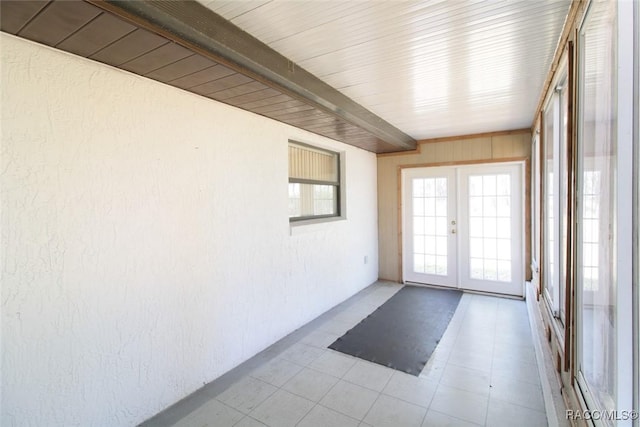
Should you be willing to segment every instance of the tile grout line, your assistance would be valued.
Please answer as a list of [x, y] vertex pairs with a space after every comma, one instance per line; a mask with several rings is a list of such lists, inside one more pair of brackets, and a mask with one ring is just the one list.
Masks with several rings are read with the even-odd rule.
[[369, 409], [367, 411], [360, 422], [363, 423], [366, 417], [374, 406], [375, 406], [375, 403], [379, 400], [381, 395], [383, 394], [383, 390], [387, 387], [392, 378], [394, 373], [392, 373], [392, 374], [382, 388], [382, 390], [378, 392], [378, 394], [376, 398]]
[[[279, 389], [294, 395], [312, 402], [313, 406], [301, 417], [299, 421], [296, 422], [296, 426], [300, 424], [309, 414], [315, 407], [320, 406], [320, 402], [333, 387], [329, 388], [318, 401], [319, 402], [314, 402], [309, 399], [294, 392], [286, 390], [282, 388], [296, 377], [302, 370], [300, 370], [293, 376], [284, 383]], [[313, 360], [305, 365], [304, 365], [302, 369], [308, 369], [336, 378], [336, 377], [314, 369], [309, 366], [312, 362], [316, 360], [322, 356], [318, 356]], [[294, 362], [289, 361], [293, 364]]]
[[[435, 390], [427, 408], [421, 424], [421, 427], [424, 423], [429, 412], [432, 411], [440, 413], [440, 412], [436, 410], [431, 408], [431, 406], [436, 397], [438, 390], [442, 384], [441, 382], [442, 374], [438, 378]], [[471, 301], [467, 302], [465, 300], [465, 305], [463, 310], [460, 314], [460, 324], [463, 324], [467, 314]], [[460, 327], [456, 326], [455, 338], [453, 341], [453, 347], [457, 342], [459, 338], [459, 331]], [[447, 354], [445, 363], [444, 364], [443, 371], [449, 364], [449, 360], [451, 356], [451, 350], [449, 350]], [[463, 293], [462, 298], [469, 294]], [[448, 333], [446, 329], [444, 333]], [[448, 416], [450, 415], [444, 414]]]
[[[496, 343], [496, 339], [498, 331], [498, 323], [497, 319], [494, 328], [494, 338], [492, 346], [492, 350], [491, 363], [489, 375], [489, 391], [488, 396], [487, 407], [485, 411], [484, 421], [482, 425], [486, 426], [488, 419], [489, 408], [491, 403], [493, 388], [493, 372], [495, 359]], [[498, 303], [498, 313], [501, 304], [500, 300]]]
[[480, 424], [463, 419], [437, 410], [433, 409], [430, 409], [433, 411], [439, 414], [441, 414], [451, 418], [453, 418], [456, 420], [462, 421], [462, 422], [475, 425], [481, 427], [479, 426], [483, 426], [483, 424]]
[[[499, 363], [497, 359], [499, 348], [504, 342], [498, 342], [497, 337], [500, 327], [499, 318], [496, 314], [507, 308], [512, 308], [503, 301], [497, 300], [492, 304], [487, 304], [486, 300], [477, 301], [471, 296], [464, 294], [466, 300], [462, 305], [462, 310], [451, 326], [451, 344], [441, 348], [441, 358], [437, 363], [443, 367], [436, 380], [422, 376], [424, 369], [415, 378], [436, 387], [425, 406], [385, 393], [385, 389], [388, 387], [396, 373], [405, 374], [404, 372], [338, 352], [325, 346], [321, 347], [309, 342], [303, 342], [304, 338], [316, 332], [320, 332], [326, 336], [336, 335], [316, 328], [309, 330], [296, 341], [292, 343], [265, 362], [256, 366], [239, 379], [246, 378], [264, 383], [275, 389], [246, 413], [235, 408], [218, 399], [219, 393], [211, 398], [226, 407], [234, 409], [244, 416], [233, 425], [238, 424], [247, 418], [258, 421], [252, 415], [256, 409], [281, 390], [294, 396], [304, 399], [312, 404], [309, 408], [296, 423], [297, 426], [317, 407], [332, 411], [364, 425], [365, 419], [380, 400], [382, 395], [419, 408], [425, 411], [420, 424], [424, 424], [430, 411], [455, 419], [475, 424], [486, 426], [488, 421], [489, 407], [492, 401], [499, 402], [544, 414], [544, 412], [537, 409], [506, 401], [493, 396], [493, 378]], [[443, 383], [443, 375], [448, 367], [458, 366], [476, 371], [485, 375], [485, 370], [472, 368], [463, 364], [457, 365], [451, 362], [452, 352], [457, 344], [463, 345], [467, 342], [461, 334], [463, 328], [473, 327], [473, 321], [480, 312], [481, 316], [484, 309], [489, 316], [494, 315], [490, 319], [495, 321], [492, 327], [491, 359], [488, 364], [489, 388], [486, 407], [484, 411], [484, 421], [479, 418], [472, 421], [464, 420], [454, 415], [431, 408], [440, 388], [445, 386], [476, 395], [482, 394], [470, 390], [448, 385]], [[376, 393], [375, 398], [360, 420], [324, 405], [320, 402], [342, 381], [354, 386]], [[317, 399], [312, 400], [295, 392], [289, 391], [284, 388], [305, 369], [336, 379], [336, 383], [330, 387]], [[391, 374], [380, 390], [371, 388], [346, 379], [347, 375], [360, 362], [381, 368], [391, 370]], [[256, 372], [264, 366], [279, 359], [290, 366], [299, 368], [291, 377], [286, 379], [280, 386], [254, 376]], [[342, 375], [329, 374], [310, 365], [326, 354], [336, 354], [349, 359], [353, 362]], [[288, 356], [283, 356], [286, 352], [298, 344], [322, 351], [305, 363], [295, 360], [297, 352], [293, 352]], [[349, 305], [345, 310], [354, 309], [360, 311], [360, 305], [365, 303], [361, 300]], [[326, 323], [334, 321], [336, 316], [340, 316], [347, 311], [343, 311], [332, 313], [332, 317], [324, 319]], [[527, 381], [518, 381], [530, 387], [540, 388], [540, 384], [534, 384]], [[438, 351], [439, 342], [434, 349], [434, 353]], [[306, 353], [301, 351], [303, 361]], [[313, 356], [316, 350], [308, 352]], [[283, 371], [288, 374], [291, 370], [287, 369]], [[320, 342], [327, 339], [321, 336]], [[274, 381], [278, 382], [276, 374]], [[470, 317], [472, 307], [474, 311]]]

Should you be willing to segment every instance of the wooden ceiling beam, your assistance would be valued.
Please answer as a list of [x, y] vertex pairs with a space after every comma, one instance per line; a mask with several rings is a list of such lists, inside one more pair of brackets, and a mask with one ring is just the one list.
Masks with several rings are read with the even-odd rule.
[[86, 0], [92, 4], [144, 27], [240, 72], [335, 116], [340, 119], [359, 127], [400, 151], [416, 149], [416, 141], [411, 137], [286, 58], [268, 46], [194, 0], [170, 1], [160, 1]]

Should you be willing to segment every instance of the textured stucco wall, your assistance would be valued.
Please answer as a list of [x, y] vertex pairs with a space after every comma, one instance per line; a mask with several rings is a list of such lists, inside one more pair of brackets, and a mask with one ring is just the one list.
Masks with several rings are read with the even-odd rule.
[[[399, 196], [400, 186], [398, 178], [398, 170], [403, 167], [436, 165], [479, 162], [492, 162], [517, 158], [529, 158], [531, 150], [531, 134], [527, 131], [502, 134], [498, 134], [480, 137], [462, 137], [439, 142], [430, 142], [421, 144], [417, 152], [378, 156], [378, 197], [379, 243], [379, 272], [380, 278], [397, 281], [402, 281], [401, 272], [399, 239], [401, 235], [399, 227]], [[525, 251], [529, 251], [529, 247], [525, 245]], [[525, 182], [530, 178], [525, 177]]]
[[[1, 205], [2, 401], [1, 426], [130, 426], [142, 421], [230, 369], [377, 279], [377, 242], [376, 159], [373, 154], [137, 76], [0, 33], [2, 77], [1, 157], [0, 174]], [[292, 138], [346, 152], [347, 220], [324, 224], [291, 234], [287, 217], [287, 140]]]

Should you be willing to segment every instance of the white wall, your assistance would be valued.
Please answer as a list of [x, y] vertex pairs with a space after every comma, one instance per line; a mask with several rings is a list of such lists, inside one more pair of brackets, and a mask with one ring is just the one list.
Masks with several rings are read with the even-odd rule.
[[[1, 141], [2, 404], [1, 426], [127, 426], [139, 423], [217, 377], [377, 279], [376, 157], [370, 153], [115, 69], [1, 33], [2, 96]], [[347, 219], [290, 236], [287, 214], [287, 140], [291, 138], [346, 152]]]

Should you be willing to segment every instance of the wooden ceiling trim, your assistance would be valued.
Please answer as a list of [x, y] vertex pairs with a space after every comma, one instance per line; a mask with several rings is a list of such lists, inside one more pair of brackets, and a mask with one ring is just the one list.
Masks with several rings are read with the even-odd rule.
[[155, 27], [141, 26], [139, 20], [112, 14], [109, 10], [93, 5], [105, 3], [100, 1], [63, 0], [39, 1], [2, 0], [0, 6], [1, 30], [104, 63], [262, 115], [270, 118], [374, 152], [387, 151], [390, 146], [399, 149], [397, 145], [384, 142], [378, 137], [350, 123], [344, 118], [320, 104], [224, 58], [221, 65], [209, 51], [166, 35]]
[[326, 135], [332, 135], [332, 138], [350, 138], [348, 139], [355, 138], [361, 136], [359, 132], [341, 129], [339, 126], [336, 126], [332, 128], [327, 128], [315, 129], [315, 131]]
[[102, 13], [101, 10], [86, 3], [81, 3], [69, 1], [56, 1], [48, 4], [41, 10], [19, 31], [18, 35], [47, 45], [54, 46], [58, 44]]
[[241, 108], [246, 109], [253, 112], [253, 108], [269, 105], [273, 103], [277, 103], [291, 101], [294, 99], [285, 94], [280, 94], [275, 96], [261, 100], [252, 102], [243, 103], [236, 105]]
[[306, 119], [308, 120], [318, 118], [330, 118], [335, 120], [339, 120], [333, 116], [327, 113], [321, 111], [314, 108], [313, 110], [305, 110], [297, 112], [287, 113], [282, 113], [276, 110], [264, 113], [265, 115], [269, 115], [269, 117], [278, 117], [280, 120], [293, 122], [300, 123]]
[[[355, 102], [336, 89], [309, 73], [269, 47], [196, 1], [186, 0], [180, 2], [156, 1], [86, 0], [91, 3], [183, 45], [212, 59], [296, 98], [304, 100], [319, 109], [327, 111], [345, 122], [356, 125], [392, 145], [396, 145], [398, 150], [414, 149], [417, 141]], [[195, 93], [207, 95], [201, 89]]]
[[121, 65], [121, 68], [141, 75], [145, 75], [165, 66], [173, 63], [192, 55], [191, 51], [175, 43], [170, 42], [148, 52]]
[[47, 0], [25, 2], [25, 1], [8, 0], [0, 2], [1, 13], [0, 14], [0, 25], [3, 31], [5, 31], [11, 34], [16, 34], [42, 10], [50, 2]]
[[282, 109], [278, 109], [261, 113], [262, 114], [268, 114], [272, 117], [277, 117], [278, 120], [285, 121], [288, 123], [293, 124], [294, 122], [298, 122], [307, 118], [311, 118], [313, 113], [320, 111], [312, 107], [306, 106], [301, 106], [297, 107], [293, 107]]
[[235, 73], [234, 71], [222, 65], [218, 64], [213, 66], [167, 82], [168, 84], [187, 90], [191, 90], [192, 88]]
[[312, 123], [302, 125], [307, 129], [312, 130], [318, 130], [318, 131], [322, 130], [327, 131], [327, 129], [332, 129], [340, 125], [344, 126], [344, 123], [334, 118], [330, 118], [326, 119], [319, 119]]
[[167, 65], [147, 74], [145, 76], [162, 82], [176, 81], [181, 78], [214, 66], [216, 65], [214, 62], [197, 54], [192, 54], [192, 55]]
[[300, 101], [295, 100], [293, 101], [287, 101], [262, 107], [258, 107], [253, 109], [253, 111], [259, 114], [263, 114], [269, 112], [295, 112], [314, 109], [314, 107], [304, 103]]
[[257, 92], [249, 93], [244, 95], [234, 96], [235, 97], [220, 100], [234, 106], [239, 105], [246, 102], [258, 102], [264, 99], [268, 99], [274, 96], [279, 95], [279, 92], [274, 89], [268, 88]]
[[561, 33], [554, 51], [554, 56], [546, 76], [536, 107], [533, 122], [531, 126], [531, 131], [534, 132], [543, 108], [544, 102], [546, 98], [565, 51], [567, 43], [576, 36], [571, 32], [577, 27], [579, 27], [579, 20], [583, 17], [587, 7], [588, 2], [574, 0], [571, 4], [563, 25]]
[[373, 137], [369, 135], [368, 135], [366, 136], [362, 136], [352, 137], [351, 139], [360, 146], [361, 145], [372, 145], [374, 146], [379, 144], [382, 142]]
[[[218, 91], [209, 95], [211, 97], [221, 101], [246, 95], [249, 95], [249, 99], [252, 100], [263, 99], [269, 96], [268, 94], [261, 94], [255, 95], [255, 93], [270, 89], [275, 94], [279, 93], [269, 88], [265, 85], [256, 81], [251, 82], [247, 83], [224, 90]], [[258, 96], [258, 98], [254, 97]]]
[[99, 16], [77, 31], [56, 46], [58, 48], [81, 56], [88, 57], [99, 51], [101, 49], [134, 31], [136, 27], [107, 13], [102, 13]]
[[138, 28], [134, 31], [106, 46], [89, 57], [89, 58], [118, 67], [140, 56], [169, 42], [168, 40], [146, 30]]
[[480, 138], [501, 136], [512, 135], [516, 135], [521, 134], [530, 133], [530, 128], [523, 128], [519, 129], [489, 132], [472, 134], [457, 136], [451, 136], [435, 138], [426, 139], [418, 141], [419, 145], [427, 144], [432, 143], [452, 141], [463, 139], [471, 139]]
[[189, 90], [196, 93], [206, 96], [215, 92], [237, 86], [246, 83], [253, 81], [252, 79], [246, 76], [234, 72], [233, 74], [228, 75], [224, 77], [213, 80], [201, 85], [190, 88]]
[[531, 133], [531, 128], [523, 128], [521, 129], [505, 130], [503, 131], [487, 132], [471, 134], [433, 138], [421, 140], [418, 141], [418, 146], [416, 150], [401, 152], [378, 153], [378, 156], [386, 157], [391, 156], [397, 156], [414, 154], [419, 155], [422, 151], [422, 146], [427, 144], [436, 143], [483, 138], [490, 138], [498, 136], [515, 135]]
[[[308, 130], [314, 127], [319, 126], [326, 126], [330, 123], [341, 123], [340, 120], [327, 114], [324, 114], [316, 110], [312, 113], [308, 114], [307, 117], [300, 117], [299, 119], [295, 119], [287, 120], [287, 122], [295, 126], [302, 127]], [[268, 115], [266, 116], [272, 118], [277, 119]]]

